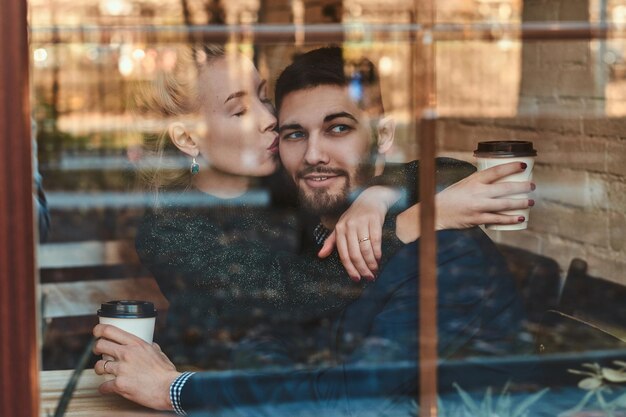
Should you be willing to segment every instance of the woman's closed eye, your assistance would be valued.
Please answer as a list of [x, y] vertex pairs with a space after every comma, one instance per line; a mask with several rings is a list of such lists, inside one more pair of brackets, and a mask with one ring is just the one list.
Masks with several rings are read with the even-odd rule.
[[244, 108], [239, 109], [232, 115], [236, 117], [241, 117], [246, 114], [248, 109], [244, 107]]

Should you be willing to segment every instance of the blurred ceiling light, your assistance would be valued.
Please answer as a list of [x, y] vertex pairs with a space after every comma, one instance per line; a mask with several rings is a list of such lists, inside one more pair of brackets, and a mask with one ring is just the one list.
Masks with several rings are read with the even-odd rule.
[[146, 72], [146, 73], [151, 74], [156, 70], [156, 63], [154, 57], [150, 56], [147, 57], [149, 58], [142, 60], [141, 68]]
[[47, 50], [43, 48], [39, 48], [34, 50], [33, 57], [34, 61], [40, 63], [44, 62], [47, 60], [48, 56]]
[[295, 44], [300, 47], [304, 41], [304, 32], [301, 27], [305, 22], [305, 6], [303, 0], [292, 0], [291, 8], [292, 8], [293, 23], [297, 26], [295, 33]]
[[508, 20], [512, 15], [512, 8], [510, 4], [504, 3], [499, 5], [498, 10], [498, 14], [500, 19], [503, 20]]
[[151, 49], [147, 49], [145, 58], [141, 62], [141, 67], [143, 71], [149, 74], [153, 73], [156, 68], [156, 61], [158, 54], [156, 50], [149, 48]]
[[489, 17], [491, 14], [491, 8], [489, 4], [481, 3], [478, 8], [479, 13], [484, 17]]
[[101, 0], [99, 4], [99, 8], [100, 12], [104, 15], [118, 16], [130, 14], [133, 9], [133, 5], [129, 2], [125, 0]]
[[173, 50], [168, 50], [164, 51], [160, 58], [160, 61], [162, 69], [166, 71], [171, 71], [174, 67], [176, 65], [177, 59], [177, 53]]
[[305, 6], [302, 0], [293, 0], [292, 3], [292, 11], [294, 22], [294, 23], [299, 25], [304, 24]]
[[390, 57], [386, 56], [384, 56], [380, 58], [378, 65], [379, 71], [381, 75], [385, 76], [390, 75], [393, 71], [393, 61]]
[[118, 69], [121, 75], [125, 77], [129, 76], [129, 75], [133, 72], [134, 66], [132, 59], [128, 56], [125, 55], [120, 57], [118, 64]]
[[258, 14], [253, 10], [243, 10], [240, 15], [240, 22], [243, 24], [253, 24], [257, 22], [258, 18]]
[[619, 61], [619, 57], [615, 50], [609, 50], [604, 54], [603, 58], [603, 62], [608, 65], [614, 65]]
[[100, 55], [97, 47], [90, 47], [92, 48], [88, 48], [86, 54], [89, 59], [93, 61], [97, 60], [99, 58], [99, 54]]
[[613, 22], [619, 25], [624, 25], [626, 22], [626, 6], [620, 5], [619, 6], [615, 6], [612, 10], [612, 18]]
[[133, 59], [137, 60], [141, 60], [145, 57], [145, 53], [143, 49], [137, 48], [132, 53], [132, 55]]
[[349, 13], [350, 13], [352, 17], [358, 17], [362, 16], [363, 12], [363, 9], [361, 5], [359, 4], [352, 4], [354, 5], [349, 6]]
[[497, 45], [500, 50], [507, 51], [511, 49], [512, 49], [513, 45], [514, 45], [512, 40], [511, 39], [507, 37], [503, 37], [503, 38], [497, 41]]

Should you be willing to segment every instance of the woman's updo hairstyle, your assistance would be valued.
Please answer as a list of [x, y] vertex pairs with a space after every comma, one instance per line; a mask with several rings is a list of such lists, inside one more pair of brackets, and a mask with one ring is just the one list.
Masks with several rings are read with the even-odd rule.
[[193, 129], [193, 124], [198, 123], [198, 116], [201, 105], [198, 84], [199, 75], [213, 61], [225, 56], [224, 46], [206, 44], [189, 47], [167, 48], [158, 52], [156, 75], [153, 80], [139, 87], [135, 102], [138, 113], [144, 117], [158, 119], [164, 123], [160, 134], [146, 134], [143, 142], [144, 154], [143, 162], [140, 171], [140, 179], [143, 185], [154, 193], [155, 202], [157, 206], [159, 193], [166, 190], [188, 190], [191, 186], [190, 159], [181, 156], [181, 152], [173, 143], [168, 132], [168, 125], [173, 122], [181, 122]]

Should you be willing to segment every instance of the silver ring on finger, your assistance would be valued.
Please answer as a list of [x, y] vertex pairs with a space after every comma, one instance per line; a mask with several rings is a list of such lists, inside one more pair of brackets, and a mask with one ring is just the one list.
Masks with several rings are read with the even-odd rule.
[[107, 370], [107, 366], [110, 361], [111, 363], [111, 360], [107, 360], [104, 362], [103, 369], [104, 373], [110, 373]]
[[358, 243], [360, 243], [365, 242], [370, 240], [370, 237], [369, 236], [365, 236], [365, 237], [358, 239]]

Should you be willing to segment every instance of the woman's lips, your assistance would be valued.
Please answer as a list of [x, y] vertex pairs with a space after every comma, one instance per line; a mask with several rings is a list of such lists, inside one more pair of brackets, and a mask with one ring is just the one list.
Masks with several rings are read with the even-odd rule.
[[279, 138], [277, 135], [271, 145], [267, 148], [268, 151], [273, 154], [277, 154], [279, 150]]

